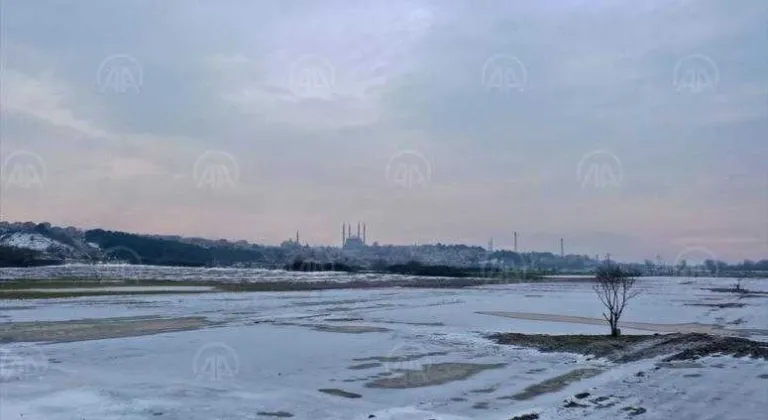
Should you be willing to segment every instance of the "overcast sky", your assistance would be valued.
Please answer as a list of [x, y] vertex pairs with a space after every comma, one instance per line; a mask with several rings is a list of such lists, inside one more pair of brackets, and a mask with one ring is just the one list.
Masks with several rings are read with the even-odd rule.
[[485, 245], [492, 236], [497, 247], [512, 247], [512, 231], [520, 231], [520, 248], [560, 252], [558, 238], [565, 237], [566, 252], [605, 255], [623, 260], [715, 257], [727, 260], [768, 258], [768, 4], [763, 0], [565, 0], [561, 1], [483, 0], [240, 0], [0, 0], [2, 7], [2, 219], [91, 227], [278, 243], [298, 230], [309, 244], [339, 244], [342, 222], [367, 221], [369, 241], [402, 244], [435, 242]]

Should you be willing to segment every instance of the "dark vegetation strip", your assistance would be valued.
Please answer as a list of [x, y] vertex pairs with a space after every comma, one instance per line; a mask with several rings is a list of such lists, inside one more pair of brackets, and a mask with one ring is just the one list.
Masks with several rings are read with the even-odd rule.
[[743, 338], [695, 333], [680, 334], [626, 335], [615, 337], [600, 335], [555, 335], [508, 333], [496, 333], [487, 337], [499, 344], [503, 344], [534, 348], [543, 352], [554, 352], [573, 353], [604, 358], [621, 363], [630, 362], [666, 355], [665, 361], [692, 360], [702, 357], [716, 354], [731, 355], [737, 357], [747, 357], [768, 360], [768, 343], [754, 341]]

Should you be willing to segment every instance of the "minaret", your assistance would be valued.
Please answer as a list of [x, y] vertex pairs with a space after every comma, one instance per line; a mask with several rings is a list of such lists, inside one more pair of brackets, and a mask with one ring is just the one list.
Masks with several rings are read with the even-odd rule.
[[346, 240], [346, 223], [343, 223], [342, 226], [342, 240], [341, 244], [342, 248], [345, 244]]
[[363, 227], [363, 244], [366, 244], [366, 225], [364, 222]]
[[297, 229], [296, 234], [296, 244], [299, 244], [299, 232]]
[[561, 238], [560, 239], [561, 257], [564, 257], [564, 240], [565, 239]]
[[514, 239], [513, 242], [514, 252], [518, 252], [518, 232], [516, 231], [514, 231], [514, 236], [513, 234]]
[[361, 239], [361, 227], [360, 222], [358, 222], [357, 227], [357, 238], [360, 239]]

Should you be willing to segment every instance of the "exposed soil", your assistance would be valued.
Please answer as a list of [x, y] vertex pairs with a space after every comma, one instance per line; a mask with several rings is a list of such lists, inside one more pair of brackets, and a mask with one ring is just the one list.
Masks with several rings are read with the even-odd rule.
[[420, 370], [408, 370], [402, 371], [400, 375], [395, 377], [382, 378], [365, 384], [366, 387], [373, 388], [396, 389], [403, 389], [423, 387], [446, 384], [450, 382], [464, 380], [485, 370], [496, 369], [506, 366], [506, 364], [482, 364], [460, 363], [441, 363], [437, 364], [426, 364], [422, 366]]
[[153, 317], [123, 317], [119, 318], [84, 319], [80, 320], [62, 321], [13, 322], [0, 324], [0, 343], [25, 342], [70, 342], [139, 336], [181, 331], [195, 330], [215, 324], [202, 317], [163, 318]]
[[380, 363], [365, 363], [363, 364], [353, 365], [348, 367], [348, 369], [353, 370], [362, 370], [380, 367], [383, 365]]
[[316, 331], [329, 332], [343, 333], [350, 334], [359, 334], [375, 332], [386, 332], [391, 330], [383, 327], [366, 326], [344, 325], [318, 325], [310, 327]]
[[572, 383], [595, 376], [603, 372], [601, 370], [589, 368], [576, 369], [565, 374], [554, 377], [528, 387], [520, 393], [511, 396], [501, 397], [498, 399], [510, 399], [518, 401], [523, 401], [532, 399], [542, 394], [556, 392], [562, 390]]
[[623, 363], [667, 355], [664, 361], [694, 360], [700, 357], [718, 354], [746, 357], [768, 359], [768, 343], [752, 341], [744, 338], [719, 336], [699, 333], [655, 335], [628, 335], [617, 337], [594, 335], [553, 335], [506, 333], [498, 333], [487, 337], [499, 344], [504, 344], [535, 348], [543, 352], [562, 352], [596, 356]]
[[684, 304], [687, 306], [694, 306], [709, 307], [721, 309], [732, 308], [742, 308], [747, 305], [744, 303], [729, 302], [727, 303], [718, 303], [714, 304], [700, 303]]
[[398, 356], [376, 356], [364, 358], [356, 358], [351, 360], [358, 362], [365, 362], [369, 361], [389, 363], [406, 362], [417, 360], [427, 357], [448, 355], [448, 352], [428, 352], [428, 353], [408, 355]]
[[347, 398], [354, 399], [363, 397], [359, 394], [358, 394], [346, 391], [339, 389], [320, 389], [317, 391], [331, 395]]
[[511, 420], [538, 420], [540, 416], [536, 413], [527, 413], [529, 414], [524, 414], [515, 416], [510, 419]]
[[260, 322], [268, 323], [279, 326], [298, 326], [312, 329], [316, 331], [352, 334], [360, 334], [378, 332], [387, 332], [391, 330], [381, 327], [358, 325], [336, 325], [314, 324], [306, 324], [289, 322], [273, 321], [262, 321]]
[[257, 412], [258, 417], [259, 416], [270, 417], [285, 418], [289, 418], [295, 416], [291, 413], [282, 411], [277, 411], [279, 412]]
[[729, 288], [709, 288], [703, 289], [710, 291], [720, 293], [730, 293], [735, 294], [740, 296], [738, 297], [768, 297], [768, 292], [759, 291], [755, 291], [743, 288], [738, 289], [734, 287]]

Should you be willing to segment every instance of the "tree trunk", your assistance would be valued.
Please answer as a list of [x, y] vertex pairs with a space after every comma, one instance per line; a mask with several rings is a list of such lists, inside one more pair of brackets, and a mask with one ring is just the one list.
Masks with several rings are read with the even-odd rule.
[[614, 337], [619, 337], [620, 335], [620, 330], [618, 327], [618, 316], [612, 313], [610, 318], [610, 322], [611, 336]]

